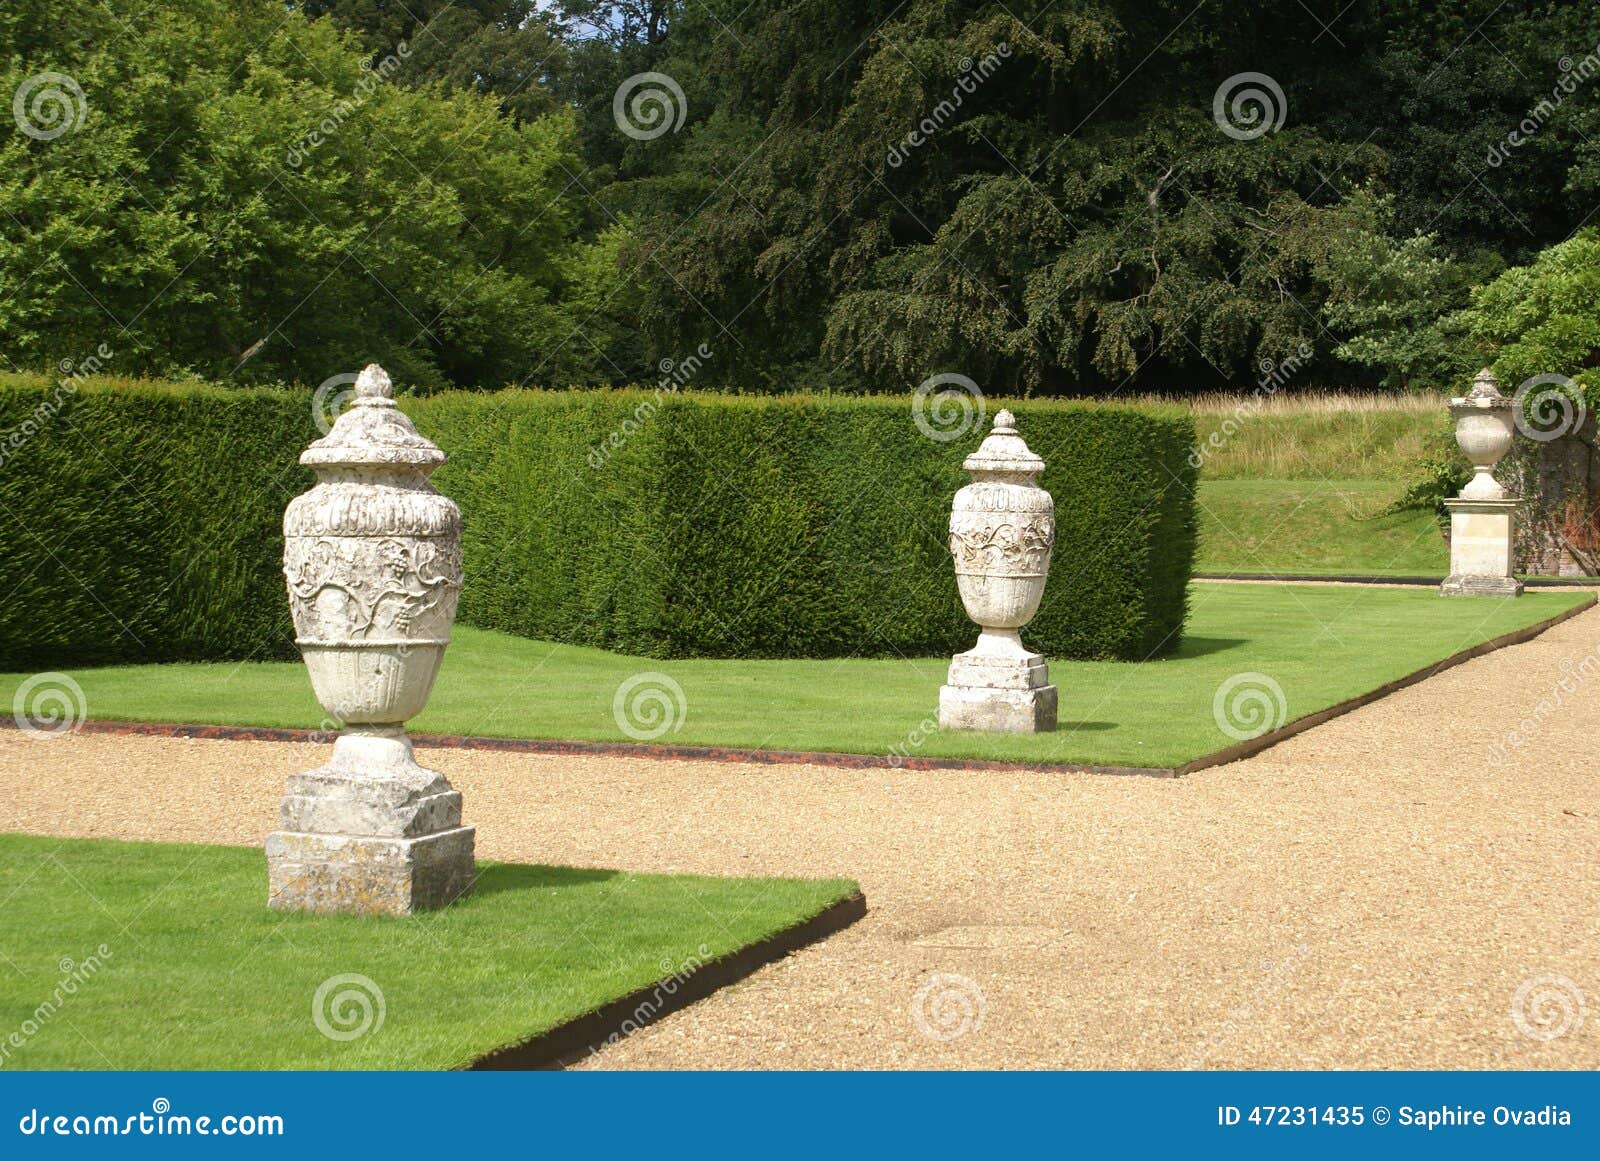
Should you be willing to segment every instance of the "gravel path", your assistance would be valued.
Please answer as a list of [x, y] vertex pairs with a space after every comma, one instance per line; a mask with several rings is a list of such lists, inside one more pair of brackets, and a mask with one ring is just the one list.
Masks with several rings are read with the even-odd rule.
[[[862, 882], [872, 912], [857, 925], [651, 1027], [586, 1063], [590, 1067], [1061, 1067], [1600, 1068], [1600, 806], [1594, 754], [1600, 719], [1600, 610], [1573, 619], [1536, 640], [1463, 665], [1248, 760], [1176, 781], [1074, 774], [918, 772], [432, 751], [431, 758], [464, 792], [483, 858], [724, 874], [848, 875]], [[0, 827], [40, 833], [256, 844], [271, 827], [283, 778], [326, 753], [317, 746], [82, 735], [45, 743], [0, 730]], [[1500, 765], [1491, 749], [1565, 679], [1572, 688]]]

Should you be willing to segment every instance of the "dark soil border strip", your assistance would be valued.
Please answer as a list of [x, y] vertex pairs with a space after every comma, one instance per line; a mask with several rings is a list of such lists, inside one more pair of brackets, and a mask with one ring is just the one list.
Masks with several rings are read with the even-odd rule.
[[[1359, 574], [1319, 574], [1224, 572], [1196, 573], [1191, 579], [1195, 581], [1228, 582], [1270, 582], [1304, 584], [1379, 585], [1438, 587], [1445, 578], [1414, 576], [1382, 576]], [[1523, 578], [1524, 586], [1530, 588], [1600, 588], [1600, 578], [1589, 577], [1556, 578], [1546, 577]]]
[[867, 913], [866, 899], [859, 891], [835, 903], [813, 917], [707, 963], [686, 974], [667, 978], [677, 983], [668, 990], [660, 980], [517, 1045], [498, 1049], [474, 1061], [467, 1070], [559, 1070], [648, 1025], [754, 973], [757, 969], [850, 926]]
[[[1073, 773], [1174, 778], [1257, 754], [1293, 736], [1479, 656], [1534, 639], [1547, 630], [1597, 605], [1593, 596], [1552, 617], [1473, 646], [1360, 695], [1288, 723], [1278, 729], [1174, 767], [1162, 768], [905, 756], [729, 747], [412, 734], [417, 746], [535, 754], [608, 756], [671, 760], [719, 761], [761, 764], [805, 764], [836, 768]], [[80, 733], [325, 744], [333, 737], [328, 731], [287, 728], [85, 720], [73, 727]], [[0, 714], [0, 728], [17, 728], [13, 718]]]
[[[531, 754], [606, 756], [670, 760], [719, 761], [758, 764], [804, 764], [840, 768], [892, 768], [914, 770], [969, 770], [1071, 772], [1172, 778], [1178, 773], [1176, 769], [909, 756], [904, 757], [828, 751], [804, 751], [752, 748], [445, 735], [419, 733], [410, 735], [415, 746]], [[215, 740], [329, 744], [335, 734], [311, 729], [92, 720], [83, 720], [74, 727], [75, 732], [112, 735], [130, 735]], [[15, 722], [8, 716], [0, 715], [0, 729], [17, 727]]]
[[1473, 659], [1506, 647], [1528, 642], [1551, 628], [1595, 607], [1598, 599], [1591, 594], [1587, 599], [1548, 619], [1502, 635], [1451, 655], [1433, 664], [1330, 707], [1295, 720], [1275, 730], [1192, 761], [1178, 768], [1175, 773], [1180, 776], [1253, 756], [1294, 736]]

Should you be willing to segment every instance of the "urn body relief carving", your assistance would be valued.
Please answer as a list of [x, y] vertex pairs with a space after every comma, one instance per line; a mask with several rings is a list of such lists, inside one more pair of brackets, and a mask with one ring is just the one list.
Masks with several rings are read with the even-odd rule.
[[997, 414], [992, 432], [962, 466], [974, 477], [954, 498], [948, 540], [959, 589], [967, 614], [981, 627], [975, 648], [954, 656], [940, 699], [940, 722], [942, 727], [1013, 732], [1053, 731], [1056, 723], [1057, 691], [1049, 682], [1046, 659], [1024, 647], [1019, 633], [1037, 613], [1046, 583], [1055, 537], [1054, 500], [1035, 480], [1046, 465], [1017, 434], [1013, 413], [1004, 410]]
[[284, 570], [296, 637], [320, 705], [344, 727], [327, 766], [292, 777], [280, 808], [281, 828], [266, 841], [272, 908], [395, 914], [444, 905], [471, 888], [474, 830], [460, 825], [461, 799], [442, 774], [417, 765], [403, 724], [425, 706], [449, 640], [462, 578], [459, 509], [427, 479], [446, 458], [395, 405], [388, 376], [374, 364], [358, 377], [353, 405], [300, 459], [317, 471], [317, 484], [289, 504], [284, 517]]

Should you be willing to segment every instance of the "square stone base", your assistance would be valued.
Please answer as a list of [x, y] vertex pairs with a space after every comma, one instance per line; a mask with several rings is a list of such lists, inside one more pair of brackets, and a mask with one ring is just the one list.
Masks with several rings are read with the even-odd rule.
[[1047, 685], [1031, 688], [1001, 688], [946, 685], [941, 687], [939, 720], [940, 728], [1016, 733], [1049, 732], [1057, 727], [1057, 686]]
[[408, 915], [416, 911], [442, 908], [468, 892], [474, 881], [474, 827], [458, 827], [416, 838], [303, 833], [278, 830], [267, 837], [266, 850], [269, 874], [269, 907], [278, 910], [300, 910], [323, 913]]
[[1522, 595], [1524, 588], [1523, 583], [1515, 577], [1473, 574], [1452, 574], [1441, 584], [1440, 593], [1445, 596], [1481, 596], [1514, 597]]
[[1512, 576], [1516, 510], [1521, 502], [1513, 499], [1474, 499], [1457, 498], [1444, 501], [1451, 514], [1451, 572], [1440, 588], [1441, 596], [1520, 596], [1524, 586]]

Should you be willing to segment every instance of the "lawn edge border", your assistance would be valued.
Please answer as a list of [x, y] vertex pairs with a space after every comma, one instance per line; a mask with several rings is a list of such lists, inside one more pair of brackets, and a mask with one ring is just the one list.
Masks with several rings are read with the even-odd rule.
[[[569, 756], [604, 756], [767, 764], [804, 764], [835, 768], [1069, 773], [1176, 778], [1255, 755], [1298, 734], [1477, 657], [1536, 638], [1545, 631], [1596, 606], [1600, 596], [1592, 595], [1551, 617], [1472, 646], [1366, 692], [1293, 721], [1267, 733], [1170, 768], [905, 756], [892, 759], [888, 756], [834, 751], [804, 751], [721, 746], [673, 745], [429, 734], [411, 734], [413, 744], [423, 747]], [[187, 724], [86, 719], [75, 724], [73, 732], [237, 741], [255, 741], [323, 744], [330, 739], [329, 731], [298, 728]], [[0, 729], [19, 729], [15, 720], [0, 714]]]
[[1528, 642], [1546, 631], [1595, 607], [1600, 598], [1591, 594], [1570, 608], [1551, 617], [1461, 650], [1429, 665], [1356, 696], [1295, 720], [1267, 733], [1193, 760], [1175, 769], [1174, 776], [1182, 776], [1256, 755], [1286, 740], [1335, 718], [1358, 709], [1464, 663], [1500, 649]]
[[[663, 996], [661, 979], [520, 1043], [493, 1050], [465, 1066], [465, 1071], [558, 1070], [597, 1053], [605, 1044], [623, 1042], [634, 1033], [753, 974], [758, 969], [847, 928], [867, 914], [866, 896], [858, 889], [809, 918], [721, 956], [680, 977], [680, 985]], [[639, 1011], [648, 1011], [641, 1020]]]
[[[1440, 576], [1344, 574], [1261, 573], [1224, 571], [1193, 574], [1190, 582], [1225, 583], [1264, 583], [1436, 587], [1446, 578]], [[1588, 589], [1600, 587], [1600, 577], [1523, 577], [1522, 582], [1527, 588]]]

